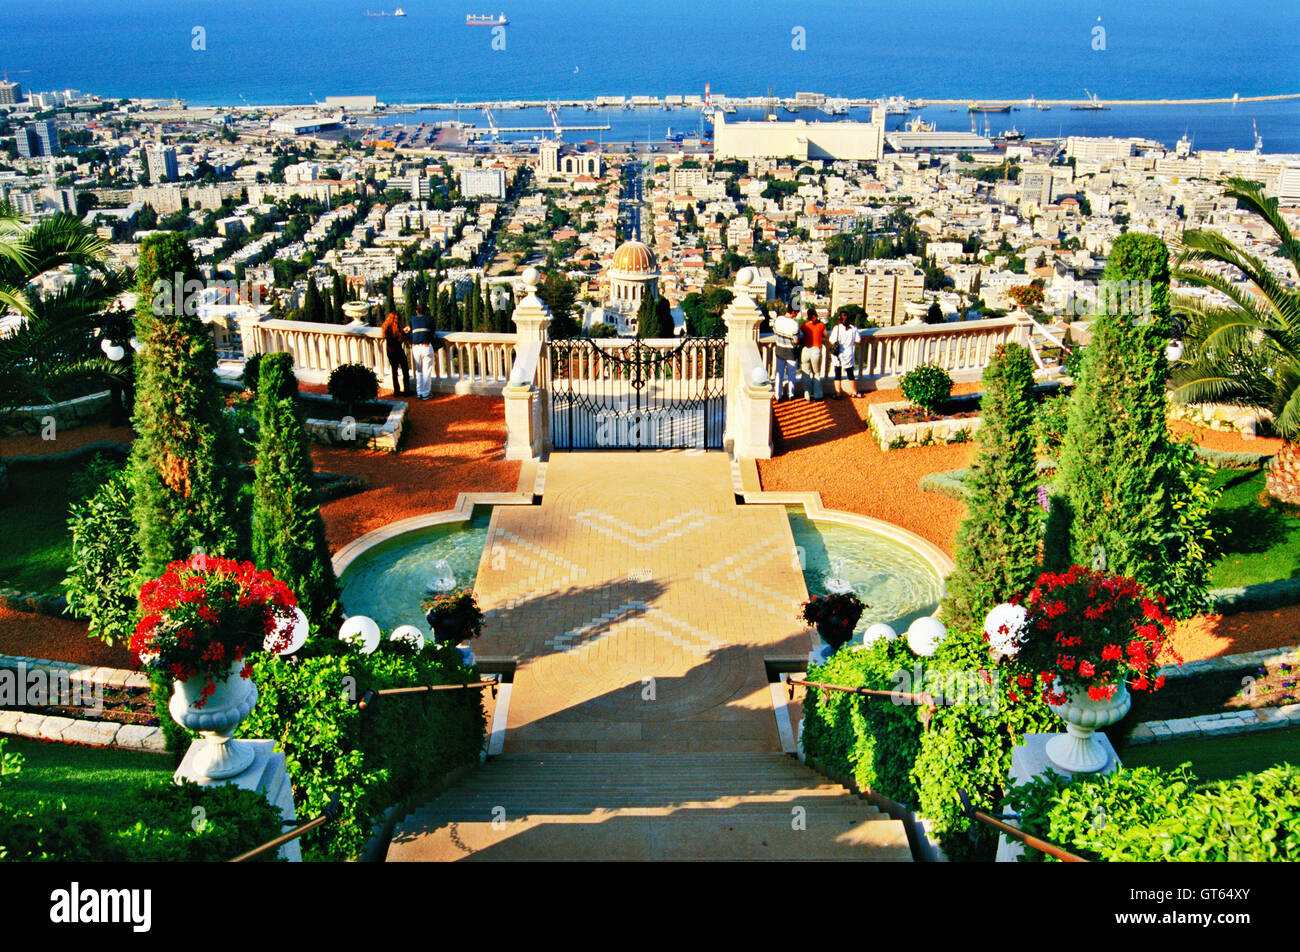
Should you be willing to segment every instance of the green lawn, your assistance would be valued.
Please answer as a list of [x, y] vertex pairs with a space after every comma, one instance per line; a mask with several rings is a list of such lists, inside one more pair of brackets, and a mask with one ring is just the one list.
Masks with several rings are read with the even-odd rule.
[[1300, 728], [1293, 728], [1169, 743], [1151, 744], [1125, 748], [1120, 754], [1120, 759], [1126, 767], [1149, 766], [1172, 768], [1186, 762], [1191, 762], [1193, 773], [1203, 781], [1230, 779], [1246, 773], [1258, 772], [1280, 763], [1300, 764]]
[[32, 806], [43, 799], [48, 805], [62, 800], [71, 814], [78, 816], [98, 815], [109, 829], [126, 829], [143, 819], [127, 805], [138, 802], [135, 795], [147, 783], [170, 779], [174, 770], [172, 758], [159, 754], [75, 746], [16, 738], [6, 738], [5, 752], [21, 754], [24, 760], [20, 773], [11, 780], [5, 779], [2, 795], [7, 806]]
[[11, 488], [5, 503], [4, 519], [0, 519], [0, 586], [15, 588], [23, 592], [62, 594], [62, 585], [71, 557], [71, 538], [67, 528], [67, 516], [76, 476], [85, 469], [86, 461], [75, 463], [10, 471]]
[[1210, 572], [1210, 585], [1215, 588], [1230, 588], [1300, 576], [1300, 517], [1285, 515], [1277, 509], [1259, 506], [1257, 498], [1264, 489], [1265, 475], [1263, 470], [1251, 471], [1220, 469], [1213, 473], [1212, 485], [1222, 493], [1212, 517], [1215, 538], [1211, 545], [1216, 558]]

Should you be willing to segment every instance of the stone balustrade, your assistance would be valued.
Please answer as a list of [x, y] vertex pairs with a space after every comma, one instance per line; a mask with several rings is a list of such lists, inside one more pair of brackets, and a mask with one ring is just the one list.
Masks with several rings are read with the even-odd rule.
[[[287, 352], [292, 355], [297, 373], [304, 381], [324, 383], [335, 366], [350, 363], [360, 364], [374, 371], [382, 383], [391, 380], [391, 370], [379, 328], [366, 325], [342, 325], [269, 319], [245, 321], [240, 327], [245, 357], [260, 353]], [[438, 332], [444, 346], [434, 354], [433, 389], [438, 392], [471, 393], [485, 395], [500, 395], [506, 386], [514, 358], [515, 333]]]
[[[856, 354], [855, 371], [860, 381], [879, 390], [895, 386], [904, 374], [918, 366], [935, 363], [959, 381], [977, 380], [990, 361], [997, 346], [1007, 342], [1028, 343], [1028, 328], [1025, 322], [1013, 317], [930, 325], [909, 325], [863, 330]], [[769, 376], [776, 377], [775, 336], [767, 335], [758, 341]], [[829, 346], [824, 349], [821, 376], [832, 376], [832, 356]]]

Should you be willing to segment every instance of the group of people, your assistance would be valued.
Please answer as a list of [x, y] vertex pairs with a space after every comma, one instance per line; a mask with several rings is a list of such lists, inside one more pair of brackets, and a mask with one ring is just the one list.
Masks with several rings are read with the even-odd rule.
[[841, 313], [830, 332], [813, 307], [809, 307], [803, 322], [799, 322], [799, 311], [793, 309], [773, 321], [773, 330], [776, 337], [777, 381], [775, 397], [777, 402], [794, 398], [797, 384], [802, 377], [805, 401], [824, 399], [822, 372], [825, 349], [830, 347], [830, 364], [834, 374], [834, 387], [829, 399], [840, 399], [844, 394], [855, 398], [863, 396], [857, 389], [855, 366], [860, 331], [849, 319], [847, 313]]
[[[393, 393], [399, 395], [411, 395], [411, 378], [413, 370], [415, 381], [415, 394], [421, 400], [426, 400], [430, 397], [434, 368], [434, 355], [443, 345], [436, 333], [432, 319], [429, 315], [418, 313], [412, 316], [408, 325], [404, 325], [398, 312], [390, 312], [380, 327], [393, 380]], [[411, 350], [411, 361], [407, 359], [406, 346], [409, 342]], [[402, 385], [399, 389], [399, 371], [401, 376]]]

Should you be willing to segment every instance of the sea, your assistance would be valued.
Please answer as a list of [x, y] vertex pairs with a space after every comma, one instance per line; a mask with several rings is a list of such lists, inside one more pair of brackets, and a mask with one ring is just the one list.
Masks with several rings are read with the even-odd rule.
[[[792, 97], [801, 90], [834, 96], [972, 99], [1185, 99], [1300, 93], [1300, 1], [1288, 0], [815, 0], [399, 0], [405, 16], [366, 16], [397, 9], [394, 0], [6, 0], [0, 18], [0, 72], [34, 90], [74, 88], [108, 97], [180, 98], [193, 105], [317, 103], [330, 95], [374, 95], [386, 103], [583, 99], [607, 96], [698, 94]], [[1256, 128], [1267, 152], [1300, 153], [1300, 101], [1120, 107], [1085, 113], [1062, 106], [988, 116], [990, 133], [1015, 128], [1031, 137], [1079, 134], [1144, 136], [1171, 144], [1185, 133], [1198, 149], [1252, 148]], [[611, 125], [609, 130], [574, 132], [571, 137], [605, 141], [660, 140], [669, 132], [697, 135], [703, 128], [698, 111], [563, 112], [564, 124]], [[965, 106], [932, 106], [921, 113], [941, 130], [970, 130]], [[495, 117], [500, 125], [548, 125], [545, 114], [508, 110]], [[467, 26], [466, 14], [507, 17], [505, 27]], [[486, 126], [482, 113], [466, 109], [459, 119]], [[392, 121], [417, 122], [431, 117], [397, 111]], [[907, 117], [890, 116], [890, 129]]]

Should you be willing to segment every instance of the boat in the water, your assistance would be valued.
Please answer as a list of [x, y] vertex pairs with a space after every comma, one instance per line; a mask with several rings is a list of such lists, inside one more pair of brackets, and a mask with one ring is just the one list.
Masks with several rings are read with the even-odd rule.
[[1012, 128], [1004, 132], [1001, 138], [1006, 141], [1011, 142], [1016, 142], [1023, 141], [1025, 137], [1024, 133], [1019, 131], [1014, 125]]
[[1011, 104], [1000, 105], [971, 102], [968, 107], [968, 111], [972, 113], [981, 113], [985, 114], [994, 113], [1009, 113], [1011, 110]]
[[407, 15], [402, 8], [398, 7], [392, 12], [381, 11], [377, 13], [366, 12], [365, 16], [373, 18], [404, 17]]
[[1110, 108], [1102, 103], [1097, 95], [1085, 89], [1085, 91], [1088, 95], [1087, 103], [1071, 106], [1071, 111], [1102, 111]]
[[508, 24], [508, 19], [503, 12], [497, 18], [490, 15], [467, 15], [466, 20], [466, 25], [473, 26], [503, 26]]

